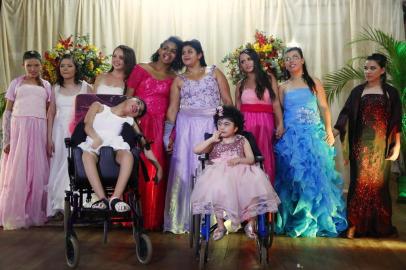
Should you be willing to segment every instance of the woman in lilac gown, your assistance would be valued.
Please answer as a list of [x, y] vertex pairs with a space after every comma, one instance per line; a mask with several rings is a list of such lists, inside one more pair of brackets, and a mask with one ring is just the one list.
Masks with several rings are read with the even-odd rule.
[[204, 132], [213, 132], [215, 129], [213, 118], [217, 108], [222, 100], [225, 105], [232, 105], [232, 101], [228, 84], [224, 74], [214, 66], [208, 67], [205, 61], [203, 51], [200, 42], [196, 40], [192, 40], [184, 42], [182, 52], [182, 61], [186, 67], [186, 71], [175, 79], [171, 88], [170, 103], [167, 114], [166, 131], [170, 130], [173, 126], [176, 118], [175, 140], [170, 140], [168, 147], [169, 152], [173, 150], [169, 173], [164, 216], [164, 231], [169, 231], [175, 233], [183, 233], [189, 231], [191, 183], [191, 177], [194, 173], [198, 165], [197, 155], [193, 154], [193, 147], [198, 143], [204, 140]]

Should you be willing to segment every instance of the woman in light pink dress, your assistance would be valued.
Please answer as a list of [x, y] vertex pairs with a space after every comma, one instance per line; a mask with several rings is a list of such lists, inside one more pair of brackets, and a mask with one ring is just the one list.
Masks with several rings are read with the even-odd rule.
[[284, 132], [282, 112], [278, 96], [276, 79], [272, 76], [270, 77], [262, 69], [259, 60], [258, 54], [252, 49], [245, 49], [240, 53], [239, 60], [239, 65], [241, 72], [246, 75], [243, 80], [237, 84], [235, 93], [236, 107], [239, 108], [244, 115], [245, 120], [244, 129], [251, 132], [254, 136], [258, 146], [264, 158], [264, 168], [270, 179], [271, 183], [274, 183], [275, 173], [275, 163], [273, 146], [274, 138], [278, 139]]
[[218, 108], [214, 118], [217, 129], [210, 138], [198, 144], [194, 149], [195, 154], [209, 153], [209, 163], [200, 176], [197, 177], [196, 184], [191, 195], [192, 210], [194, 214], [215, 214], [218, 225], [213, 234], [213, 239], [218, 240], [222, 238], [226, 231], [224, 224], [224, 218], [230, 219], [235, 230], [242, 221], [249, 220], [244, 230], [249, 238], [255, 238], [254, 226], [255, 218], [258, 215], [277, 212], [280, 201], [276, 193], [269, 182], [265, 173], [259, 167], [254, 165], [254, 156], [248, 140], [238, 133], [243, 129], [243, 116], [238, 110], [231, 106], [223, 106]]
[[6, 94], [6, 110], [3, 116], [3, 148], [0, 181], [0, 224], [5, 230], [22, 228], [43, 225], [46, 220], [46, 188], [49, 175], [49, 163], [47, 153], [47, 128], [46, 113], [51, 94], [51, 85], [46, 81], [40, 78], [41, 62], [41, 55], [35, 51], [27, 51], [23, 57], [26, 74], [15, 79], [11, 83]]

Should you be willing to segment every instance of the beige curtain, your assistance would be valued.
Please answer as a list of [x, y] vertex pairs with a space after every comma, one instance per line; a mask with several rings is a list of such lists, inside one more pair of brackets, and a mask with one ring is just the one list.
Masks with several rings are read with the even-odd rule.
[[[372, 26], [391, 34], [398, 39], [404, 39], [404, 29], [402, 7], [402, 0], [178, 0], [174, 1], [164, 0], [3, 0], [1, 4], [0, 33], [0, 92], [5, 90], [11, 79], [23, 73], [21, 57], [24, 51], [34, 49], [43, 52], [55, 45], [60, 34], [65, 37], [74, 34], [89, 34], [93, 43], [102, 48], [109, 55], [118, 44], [127, 44], [135, 49], [138, 62], [148, 61], [150, 56], [158, 47], [161, 41], [171, 35], [177, 35], [184, 39], [196, 38], [201, 40], [208, 64], [216, 64], [222, 69], [221, 59], [229, 52], [240, 45], [253, 40], [253, 35], [256, 29], [278, 36], [289, 44], [298, 44], [303, 48], [310, 72], [315, 76], [320, 78], [326, 73], [337, 69], [353, 56], [374, 51], [371, 47], [346, 45], [363, 27]], [[333, 117], [338, 109], [338, 103], [333, 105]]]

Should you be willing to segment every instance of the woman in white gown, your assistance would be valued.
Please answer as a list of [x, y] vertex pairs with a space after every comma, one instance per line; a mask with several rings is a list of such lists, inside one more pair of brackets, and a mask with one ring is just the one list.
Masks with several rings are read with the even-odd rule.
[[50, 166], [50, 174], [48, 183], [47, 210], [47, 216], [51, 217], [63, 212], [64, 204], [65, 190], [69, 189], [69, 181], [67, 159], [67, 151], [64, 144], [64, 138], [71, 136], [68, 129], [69, 123], [73, 118], [75, 98], [79, 94], [92, 93], [92, 88], [84, 81], [79, 80], [80, 76], [78, 66], [71, 55], [64, 55], [61, 60], [57, 72], [58, 78], [58, 82], [54, 85], [52, 93], [51, 101], [48, 112], [48, 124], [52, 129], [52, 133], [48, 134], [48, 153], [51, 157]]
[[133, 49], [124, 45], [120, 45], [114, 49], [112, 57], [112, 67], [110, 71], [106, 73], [100, 74], [96, 79], [94, 86], [95, 92], [98, 94], [102, 94], [121, 95], [125, 94], [126, 88], [126, 82], [133, 68], [136, 64], [136, 59], [135, 54]]

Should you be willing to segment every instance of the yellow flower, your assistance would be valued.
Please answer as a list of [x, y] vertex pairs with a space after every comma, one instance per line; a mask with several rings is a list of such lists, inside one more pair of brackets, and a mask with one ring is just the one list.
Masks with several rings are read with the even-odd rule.
[[64, 47], [61, 43], [57, 43], [56, 48], [57, 50], [61, 50], [65, 48]]
[[261, 48], [259, 42], [258, 44], [257, 42], [253, 44], [253, 47], [256, 52], [260, 52]]
[[268, 52], [272, 51], [272, 45], [270, 44], [266, 44], [262, 47], [262, 51], [264, 52]]
[[92, 71], [94, 69], [94, 65], [93, 61], [89, 61], [89, 63], [87, 65], [88, 70]]

